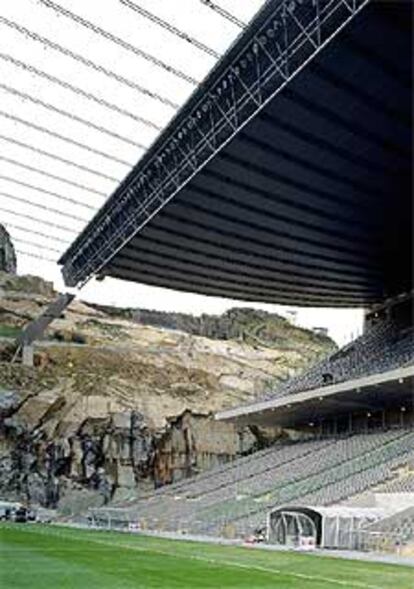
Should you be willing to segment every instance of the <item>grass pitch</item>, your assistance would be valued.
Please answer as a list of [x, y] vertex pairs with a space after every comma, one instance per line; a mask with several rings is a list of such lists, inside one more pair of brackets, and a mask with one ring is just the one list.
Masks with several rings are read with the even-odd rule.
[[48, 526], [16, 524], [12, 525], [0, 525], [0, 588], [5, 589], [207, 589], [213, 588], [229, 589], [414, 589], [414, 569], [408, 567], [338, 559], [286, 552], [270, 552], [237, 547], [221, 546], [191, 542], [165, 540], [156, 538], [110, 532], [97, 532]]

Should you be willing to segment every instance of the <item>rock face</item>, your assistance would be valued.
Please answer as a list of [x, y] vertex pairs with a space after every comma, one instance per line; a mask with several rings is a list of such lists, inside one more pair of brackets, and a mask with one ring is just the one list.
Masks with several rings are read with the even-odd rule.
[[[287, 326], [282, 327], [279, 347], [274, 332], [272, 346], [259, 344], [259, 337], [253, 346], [243, 341], [213, 339], [138, 324], [133, 321], [112, 316], [75, 300], [60, 319], [56, 320], [47, 331], [46, 340], [38, 344], [35, 351], [35, 366], [31, 368], [0, 361], [0, 497], [26, 500], [49, 507], [57, 506], [65, 513], [72, 513], [103, 502], [127, 500], [153, 486], [175, 481], [250, 451], [277, 436], [280, 432], [237, 429], [232, 424], [216, 422], [211, 415], [215, 411], [252, 400], [333, 348], [332, 341], [314, 339], [293, 330], [290, 339], [286, 339]], [[54, 295], [51, 286], [37, 279], [24, 277], [8, 277], [0, 291], [0, 326], [16, 329], [38, 314]], [[21, 291], [22, 280], [33, 291]]]
[[14, 247], [9, 234], [3, 225], [0, 224], [0, 270], [7, 273], [16, 274], [16, 257]]
[[212, 415], [195, 414], [187, 410], [179, 416], [170, 420], [168, 428], [156, 445], [154, 456], [153, 478], [156, 486], [178, 481], [229, 461], [237, 456], [250, 452], [257, 443], [257, 439], [248, 428], [237, 429], [227, 423], [214, 421]]
[[166, 427], [158, 429], [150, 426], [142, 413], [108, 406], [109, 400], [98, 396], [86, 397], [59, 388], [27, 394], [2, 390], [1, 394], [0, 419], [0, 496], [15, 500], [22, 500], [52, 508], [70, 506], [70, 512], [84, 506], [85, 492], [90, 505], [99, 505], [114, 498], [119, 500], [134, 496], [141, 490], [175, 481], [234, 458], [252, 448], [257, 440], [248, 430], [238, 432], [232, 425], [215, 422], [211, 415], [193, 414], [188, 411], [170, 421]]
[[[1, 300], [12, 301], [10, 300], [15, 300], [17, 305], [21, 305], [23, 300], [36, 300], [38, 296], [52, 299], [56, 294], [53, 288], [53, 284], [33, 275], [21, 275], [19, 276], [5, 272], [0, 271], [0, 286]], [[44, 299], [40, 298], [38, 303], [43, 305]]]

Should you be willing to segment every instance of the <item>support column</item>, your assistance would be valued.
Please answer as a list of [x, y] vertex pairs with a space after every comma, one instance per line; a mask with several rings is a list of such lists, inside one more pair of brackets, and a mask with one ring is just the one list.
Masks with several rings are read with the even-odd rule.
[[348, 420], [348, 433], [352, 433], [353, 424], [352, 417], [352, 413], [349, 413]]
[[22, 364], [25, 366], [33, 367], [34, 363], [34, 349], [33, 345], [23, 345], [22, 352]]

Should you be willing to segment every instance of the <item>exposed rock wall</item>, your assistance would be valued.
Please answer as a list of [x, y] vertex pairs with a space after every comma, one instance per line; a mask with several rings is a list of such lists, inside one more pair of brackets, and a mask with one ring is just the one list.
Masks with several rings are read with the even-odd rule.
[[15, 274], [16, 272], [16, 256], [13, 244], [10, 236], [8, 232], [3, 225], [0, 224], [0, 271]]
[[[45, 341], [39, 343], [35, 351], [35, 367], [29, 368], [0, 361], [0, 497], [24, 499], [47, 506], [57, 506], [65, 512], [80, 510], [109, 500], [123, 501], [155, 485], [172, 482], [233, 458], [270, 441], [277, 432], [236, 430], [232, 424], [216, 422], [211, 416], [213, 412], [253, 400], [333, 348], [331, 340], [316, 338], [309, 332], [292, 327], [284, 319], [243, 309], [225, 315], [230, 322], [225, 335], [246, 334], [225, 339], [209, 338], [148, 326], [98, 310], [75, 300], [64, 313], [47, 331]], [[0, 273], [0, 327], [18, 329], [41, 312], [55, 294], [51, 285], [35, 277], [23, 277]], [[236, 326], [245, 326], [237, 333]]]
[[92, 499], [99, 504], [133, 495], [148, 486], [156, 486], [178, 480], [234, 458], [252, 447], [257, 440], [248, 430], [238, 431], [230, 424], [215, 422], [211, 415], [194, 415], [187, 410], [161, 430], [150, 428], [141, 413], [134, 411], [109, 412], [96, 399], [88, 403], [72, 394], [72, 409], [68, 400], [58, 389], [25, 395], [2, 390], [0, 410], [0, 496], [54, 508], [60, 504], [71, 503], [72, 510], [83, 490], [93, 491]]
[[184, 413], [170, 421], [168, 428], [158, 441], [155, 447], [153, 478], [156, 486], [178, 481], [224, 463], [250, 451], [257, 444], [257, 439], [248, 428], [237, 429], [229, 423], [215, 421], [212, 415], [195, 414], [186, 410]]

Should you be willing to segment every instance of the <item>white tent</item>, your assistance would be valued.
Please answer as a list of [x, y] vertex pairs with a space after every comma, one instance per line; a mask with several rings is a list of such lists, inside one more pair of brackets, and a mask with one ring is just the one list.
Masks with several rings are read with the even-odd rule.
[[294, 547], [313, 547], [347, 549], [357, 549], [359, 533], [361, 528], [386, 516], [388, 512], [383, 508], [350, 507], [338, 505], [329, 507], [319, 506], [288, 506], [277, 508], [268, 514], [267, 539], [269, 543], [278, 544]]

